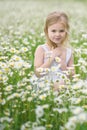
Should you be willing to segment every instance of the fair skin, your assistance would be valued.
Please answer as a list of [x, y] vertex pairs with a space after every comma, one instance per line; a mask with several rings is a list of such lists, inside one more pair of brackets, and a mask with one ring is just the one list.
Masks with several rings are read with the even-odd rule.
[[49, 39], [57, 45], [57, 47], [55, 49], [51, 48], [47, 43], [46, 45], [49, 50], [52, 51], [52, 54], [50, 58], [50, 62], [49, 59], [44, 63], [44, 49], [40, 46], [36, 49], [34, 62], [35, 70], [37, 76], [39, 77], [40, 75], [36, 70], [36, 69], [40, 67], [43, 68], [50, 68], [51, 65], [54, 59], [59, 56], [61, 60], [61, 67], [62, 71], [68, 70], [67, 69], [67, 67], [71, 67], [73, 64], [73, 57], [72, 55], [67, 65], [66, 62], [66, 48], [62, 45], [64, 44], [62, 44], [66, 37], [66, 33], [67, 34], [65, 26], [61, 23], [57, 22], [58, 23], [55, 23], [49, 26], [48, 29], [48, 35]]

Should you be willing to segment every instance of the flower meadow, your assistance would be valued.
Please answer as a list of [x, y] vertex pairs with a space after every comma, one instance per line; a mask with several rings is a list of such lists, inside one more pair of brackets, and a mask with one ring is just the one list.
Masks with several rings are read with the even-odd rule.
[[[34, 1], [28, 0], [21, 0], [17, 1], [5, 0], [0, 2], [0, 130], [87, 130], [87, 24], [86, 9], [87, 11], [86, 4], [87, 4], [86, 0], [81, 1], [79, 0], [70, 0], [64, 1], [66, 0], [61, 0], [61, 2], [57, 0], [51, 1], [53, 0], [45, 0], [47, 1], [39, 0]], [[33, 64], [34, 58], [34, 53], [36, 48], [39, 44], [43, 44], [46, 40], [44, 34], [44, 22], [46, 17], [48, 13], [55, 10], [61, 10], [66, 11], [69, 16], [70, 22], [70, 28], [69, 41], [73, 49], [74, 59], [74, 65], [76, 73], [70, 80], [66, 79], [67, 86], [63, 85], [59, 86], [59, 91], [53, 91], [52, 87], [53, 87], [52, 81], [51, 81], [45, 77], [41, 78], [41, 82], [38, 82], [38, 79], [34, 77], [34, 68]], [[40, 69], [39, 71], [43, 73], [47, 73], [49, 71], [55, 71], [56, 67], [51, 70], [48, 69], [44, 70]]]

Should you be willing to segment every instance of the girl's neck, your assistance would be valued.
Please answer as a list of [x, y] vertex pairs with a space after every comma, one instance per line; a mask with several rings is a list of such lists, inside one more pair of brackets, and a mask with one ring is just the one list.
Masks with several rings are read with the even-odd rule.
[[48, 44], [47, 42], [46, 45], [49, 49], [50, 50], [52, 50], [56, 48], [60, 48], [60, 49], [64, 47], [63, 45], [60, 45], [56, 47], [53, 46]]

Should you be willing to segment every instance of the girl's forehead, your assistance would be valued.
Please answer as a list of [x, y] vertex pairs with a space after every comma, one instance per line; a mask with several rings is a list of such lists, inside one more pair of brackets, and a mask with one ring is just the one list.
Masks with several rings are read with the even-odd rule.
[[54, 23], [48, 26], [48, 28], [65, 28], [64, 24], [59, 22], [55, 23]]

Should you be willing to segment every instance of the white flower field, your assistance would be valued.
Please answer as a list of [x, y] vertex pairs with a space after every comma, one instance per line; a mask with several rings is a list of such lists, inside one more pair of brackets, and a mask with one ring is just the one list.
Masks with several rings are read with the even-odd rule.
[[[82, 0], [24, 0], [0, 0], [0, 130], [87, 130], [87, 11], [87, 0], [80, 1]], [[51, 81], [44, 76], [43, 82], [38, 83], [36, 78], [33, 76], [34, 72], [34, 67], [33, 63], [34, 59], [34, 54], [36, 47], [40, 44], [44, 44], [46, 40], [44, 33], [44, 24], [46, 16], [51, 12], [57, 10], [61, 10], [66, 12], [69, 16], [70, 28], [69, 41], [73, 49], [74, 59], [74, 63], [76, 74], [70, 80], [64, 79], [68, 81], [66, 89], [63, 85], [59, 86], [59, 91], [53, 91], [52, 86], [53, 85]], [[54, 67], [52, 71], [56, 70]], [[44, 70], [47, 72], [48, 70]]]

